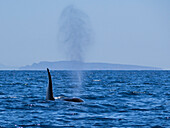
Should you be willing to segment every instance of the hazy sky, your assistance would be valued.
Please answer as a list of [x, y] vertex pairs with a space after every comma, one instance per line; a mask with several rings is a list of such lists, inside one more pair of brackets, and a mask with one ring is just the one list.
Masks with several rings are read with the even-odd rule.
[[66, 56], [62, 51], [62, 47], [59, 47], [57, 38], [59, 26], [59, 17], [64, 8], [70, 5], [74, 5], [88, 15], [91, 22], [94, 41], [89, 45], [85, 54], [85, 62], [104, 62], [125, 64], [129, 64], [161, 67], [166, 69], [170, 69], [170, 0], [0, 0], [0, 63], [6, 65], [21, 66], [41, 61], [55, 61], [66, 60]]

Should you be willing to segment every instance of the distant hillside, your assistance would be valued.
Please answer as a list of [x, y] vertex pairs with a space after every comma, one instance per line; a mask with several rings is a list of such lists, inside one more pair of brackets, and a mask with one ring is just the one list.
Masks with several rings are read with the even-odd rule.
[[161, 68], [151, 67], [141, 66], [133, 65], [117, 64], [101, 63], [85, 63], [74, 61], [64, 61], [50, 62], [45, 61], [38, 63], [34, 63], [34, 64], [21, 67], [18, 69], [25, 70], [46, 70], [46, 68], [50, 68], [52, 70], [81, 70], [79, 69], [84, 70], [161, 70]]
[[0, 70], [11, 70], [16, 69], [16, 67], [8, 66], [1, 64], [0, 65]]

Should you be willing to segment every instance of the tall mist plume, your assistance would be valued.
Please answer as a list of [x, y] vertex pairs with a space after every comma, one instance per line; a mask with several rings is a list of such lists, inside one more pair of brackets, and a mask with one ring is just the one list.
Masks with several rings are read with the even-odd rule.
[[[68, 59], [74, 63], [71, 65], [76, 72], [72, 72], [72, 78], [73, 82], [69, 83], [74, 85], [78, 89], [74, 89], [74, 95], [79, 95], [80, 93], [82, 82], [83, 75], [81, 71], [82, 67], [83, 68], [82, 64], [83, 64], [85, 54], [90, 43], [92, 43], [92, 33], [88, 16], [83, 12], [72, 5], [71, 5], [67, 7], [66, 7], [61, 14], [59, 24], [60, 26], [58, 36], [59, 41], [62, 47], [61, 46], [62, 52], [63, 50], [66, 55], [67, 59]], [[76, 84], [73, 83], [77, 82], [76, 83]]]
[[59, 25], [60, 25], [58, 37], [59, 38], [59, 42], [61, 43], [63, 47], [66, 51], [65, 53], [67, 57], [70, 61], [74, 61], [83, 62], [84, 60], [84, 56], [87, 49], [87, 47], [92, 41], [92, 34], [91, 32], [89, 19], [87, 15], [83, 12], [72, 5], [70, 5], [64, 9], [60, 17]]

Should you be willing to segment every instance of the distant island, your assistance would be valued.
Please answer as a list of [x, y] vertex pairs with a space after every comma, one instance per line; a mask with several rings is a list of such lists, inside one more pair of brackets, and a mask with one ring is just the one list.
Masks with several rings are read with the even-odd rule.
[[4, 65], [2, 64], [0, 64], [0, 70], [12, 70], [19, 69], [17, 67]]
[[46, 70], [47, 67], [52, 70], [161, 70], [163, 69], [155, 67], [141, 66], [135, 65], [119, 64], [102, 63], [86, 63], [75, 61], [60, 61], [54, 62], [42, 61], [42, 62], [31, 64], [33, 65], [28, 65], [18, 68], [21, 70]]

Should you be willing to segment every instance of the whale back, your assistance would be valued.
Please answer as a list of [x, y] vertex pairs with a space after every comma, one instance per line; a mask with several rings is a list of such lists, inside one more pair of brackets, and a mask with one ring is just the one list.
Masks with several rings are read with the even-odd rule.
[[55, 100], [53, 96], [53, 92], [52, 81], [50, 72], [48, 68], [47, 67], [48, 77], [49, 81], [46, 94], [46, 100]]
[[62, 100], [64, 100], [64, 101], [77, 102], [84, 102], [82, 99], [78, 98], [66, 98]]

